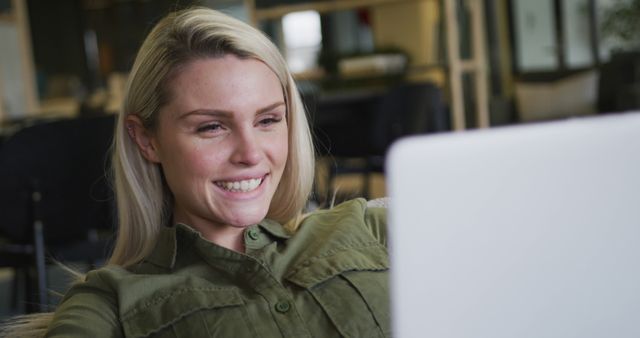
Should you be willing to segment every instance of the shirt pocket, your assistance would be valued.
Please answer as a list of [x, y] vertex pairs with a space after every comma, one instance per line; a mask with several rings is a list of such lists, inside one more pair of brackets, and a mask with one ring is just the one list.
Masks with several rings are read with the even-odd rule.
[[302, 268], [297, 270], [286, 279], [304, 288], [308, 291], [344, 337], [391, 337], [389, 301], [389, 268], [388, 257], [386, 249], [378, 245], [373, 245], [368, 247], [344, 250], [327, 256], [310, 259], [302, 263]]
[[126, 337], [250, 337], [258, 337], [250, 323], [244, 303], [238, 291], [233, 288], [204, 288], [186, 288], [170, 290], [163, 294], [140, 300], [128, 311], [121, 318], [124, 332]]

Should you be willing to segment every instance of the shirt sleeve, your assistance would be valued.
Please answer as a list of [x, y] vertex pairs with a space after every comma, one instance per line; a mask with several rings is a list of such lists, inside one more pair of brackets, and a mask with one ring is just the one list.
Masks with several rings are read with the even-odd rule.
[[106, 284], [97, 273], [89, 273], [86, 281], [75, 285], [71, 288], [55, 312], [53, 319], [49, 326], [45, 337], [122, 337], [123, 333], [118, 317], [117, 302]]
[[387, 245], [387, 207], [374, 205], [366, 208], [365, 211], [365, 223], [369, 229], [371, 233], [378, 241], [378, 242], [386, 247]]

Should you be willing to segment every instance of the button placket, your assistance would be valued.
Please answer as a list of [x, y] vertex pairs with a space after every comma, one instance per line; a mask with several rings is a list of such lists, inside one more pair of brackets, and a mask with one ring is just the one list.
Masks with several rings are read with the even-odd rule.
[[289, 302], [284, 300], [280, 300], [282, 301], [278, 301], [275, 305], [275, 310], [278, 312], [283, 314], [288, 312], [290, 310], [291, 306]]
[[247, 234], [248, 238], [254, 241], [259, 239], [260, 235], [260, 233], [258, 229], [252, 228], [247, 231]]

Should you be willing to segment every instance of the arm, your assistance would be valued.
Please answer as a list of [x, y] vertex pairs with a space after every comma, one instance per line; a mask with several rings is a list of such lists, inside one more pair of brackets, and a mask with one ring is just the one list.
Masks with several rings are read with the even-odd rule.
[[87, 277], [87, 281], [74, 285], [69, 291], [55, 313], [52, 321], [49, 326], [45, 337], [123, 337], [122, 327], [118, 318], [118, 309], [115, 295], [108, 286], [100, 277], [98, 273], [90, 273]]
[[368, 201], [365, 211], [365, 222], [371, 233], [378, 241], [381, 245], [387, 246], [387, 208], [388, 199], [386, 198]]

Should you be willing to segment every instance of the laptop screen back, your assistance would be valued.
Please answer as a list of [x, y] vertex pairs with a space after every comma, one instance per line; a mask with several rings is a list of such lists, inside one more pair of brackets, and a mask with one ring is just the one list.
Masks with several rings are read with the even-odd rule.
[[389, 222], [390, 249], [392, 262], [392, 304], [394, 337], [500, 338], [529, 337], [640, 337], [640, 114], [620, 115], [405, 139], [394, 145], [388, 157], [387, 178], [390, 199]]

